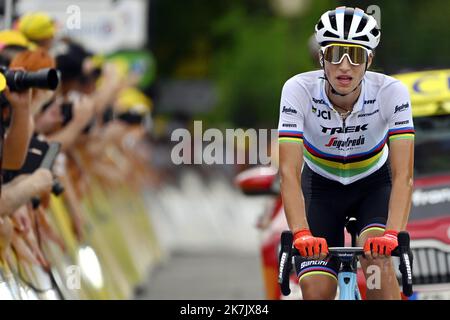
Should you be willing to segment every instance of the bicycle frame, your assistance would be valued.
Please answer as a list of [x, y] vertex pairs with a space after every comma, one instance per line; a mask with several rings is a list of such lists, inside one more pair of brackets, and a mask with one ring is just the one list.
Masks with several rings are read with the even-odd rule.
[[339, 300], [361, 300], [361, 297], [357, 283], [357, 279], [356, 272], [340, 272], [338, 275], [338, 284], [339, 296]]
[[357, 280], [357, 263], [358, 259], [357, 256], [362, 253], [355, 250], [359, 250], [353, 246], [349, 248], [329, 248], [330, 252], [334, 256], [338, 257], [342, 264], [338, 274], [338, 280], [339, 300], [361, 300], [361, 295], [358, 287]]

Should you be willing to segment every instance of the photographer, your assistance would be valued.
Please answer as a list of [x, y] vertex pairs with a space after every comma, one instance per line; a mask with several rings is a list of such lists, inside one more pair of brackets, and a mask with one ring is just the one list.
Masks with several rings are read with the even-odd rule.
[[61, 77], [62, 81], [61, 88], [62, 95], [67, 99], [75, 92], [88, 96], [93, 100], [97, 122], [102, 123], [101, 119], [107, 109], [117, 98], [118, 93], [124, 88], [132, 85], [137, 82], [136, 75], [127, 72], [116, 63], [110, 61], [106, 61], [100, 56], [95, 56], [80, 45], [69, 39], [64, 39], [58, 46], [59, 53], [56, 58], [57, 62], [57, 66], [61, 73]]
[[[28, 50], [22, 51], [14, 56], [9, 65], [9, 69], [22, 69], [26, 71], [38, 72], [39, 70], [51, 68], [50, 69], [56, 68], [56, 63], [53, 57], [51, 57], [44, 49], [38, 48], [32, 51]], [[32, 88], [32, 114], [34, 115], [40, 112], [41, 108], [52, 99], [55, 95], [55, 91], [47, 88]]]
[[[46, 110], [36, 118], [37, 128], [36, 132], [46, 134], [48, 141], [60, 142], [62, 151], [66, 151], [70, 149], [82, 133], [91, 120], [94, 114], [94, 105], [92, 99], [86, 96], [73, 98], [73, 102], [71, 101], [64, 104], [62, 99], [58, 98], [52, 102]], [[63, 114], [63, 107], [70, 108], [70, 120], [68, 116]]]
[[[10, 69], [2, 68], [3, 77], [10, 87], [5, 89], [2, 101], [2, 128], [8, 126], [5, 136], [3, 158], [3, 168], [10, 170], [18, 170], [23, 166], [28, 148], [30, 138], [34, 129], [34, 125], [32, 114], [36, 113], [54, 94], [52, 90], [56, 88], [57, 82], [56, 73], [53, 74], [44, 70], [36, 72], [44, 68], [51, 68], [55, 66], [54, 60], [41, 50], [34, 51], [24, 51], [16, 55], [11, 62]], [[27, 71], [37, 71], [34, 73], [27, 73]]]
[[[49, 266], [40, 250], [34, 230], [30, 228], [34, 210], [30, 204], [32, 199], [38, 197], [41, 201], [41, 205], [47, 206], [53, 183], [53, 176], [49, 169], [38, 168], [49, 146], [44, 142], [38, 142], [37, 138], [32, 135], [34, 127], [33, 117], [54, 94], [58, 79], [55, 70], [40, 70], [44, 68], [51, 68], [55, 66], [54, 60], [41, 50], [32, 51], [22, 51], [14, 55], [8, 69], [4, 67], [1, 68], [2, 76], [9, 87], [4, 92], [2, 103], [2, 128], [7, 127], [4, 142], [3, 165], [2, 177], [5, 183], [0, 201], [0, 215], [2, 222], [0, 233], [0, 241], [6, 248], [9, 243], [20, 258], [32, 264], [38, 264], [44, 267]], [[14, 225], [12, 231], [8, 232], [10, 224]], [[6, 254], [6, 250], [1, 249], [2, 256]]]
[[11, 92], [7, 86], [3, 92], [5, 97], [8, 101], [11, 107], [10, 125], [5, 134], [2, 156], [2, 166], [4, 169], [17, 170], [21, 168], [24, 163], [28, 148], [29, 141], [33, 130], [33, 121], [31, 115], [31, 90], [27, 90], [22, 92]]
[[[38, 132], [46, 134], [49, 141], [55, 141], [61, 143], [61, 147], [63, 151], [70, 149], [83, 132], [87, 133], [88, 129], [92, 125], [95, 109], [94, 102], [90, 96], [80, 93], [79, 82], [79, 78], [82, 74], [82, 66], [84, 58], [81, 49], [76, 49], [61, 43], [60, 53], [56, 59], [56, 64], [60, 74], [61, 84], [57, 91], [56, 97], [42, 114], [38, 116], [36, 120], [39, 125]], [[56, 120], [59, 109], [59, 124]], [[50, 124], [51, 119], [54, 123]]]

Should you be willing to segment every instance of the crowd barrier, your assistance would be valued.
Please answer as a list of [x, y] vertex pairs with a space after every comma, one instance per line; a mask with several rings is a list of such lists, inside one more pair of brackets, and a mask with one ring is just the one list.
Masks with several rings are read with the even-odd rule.
[[[268, 198], [250, 198], [243, 195], [225, 176], [214, 172], [206, 179], [193, 168], [184, 168], [175, 180], [155, 186], [145, 181], [151, 168], [134, 164], [132, 177], [114, 175], [112, 171], [104, 172], [94, 165], [92, 159], [78, 157], [79, 166], [69, 166], [65, 177], [75, 189], [79, 200], [77, 204], [83, 221], [82, 236], [78, 236], [74, 226], [74, 219], [67, 192], [51, 196], [47, 209], [40, 207], [34, 212], [38, 214], [33, 226], [40, 248], [49, 268], [30, 261], [10, 246], [0, 266], [0, 299], [90, 299], [131, 299], [136, 297], [135, 291], [143, 286], [151, 286], [150, 278], [155, 267], [170, 261], [170, 256], [177, 252], [214, 252], [227, 251], [247, 253], [258, 250], [260, 240], [255, 226]], [[128, 161], [132, 158], [115, 154], [109, 159], [117, 167], [121, 167], [121, 161]], [[83, 167], [82, 174], [75, 167]], [[21, 239], [25, 244], [28, 239]]]
[[[33, 226], [41, 250], [48, 266], [32, 263], [11, 246], [4, 248], [4, 253], [0, 263], [0, 299], [133, 299], [135, 290], [146, 281], [152, 269], [163, 256], [144, 199], [144, 189], [135, 183], [119, 182], [112, 183], [92, 170], [86, 165], [84, 169], [84, 189], [78, 205], [83, 218], [83, 237], [77, 237], [65, 192], [58, 196], [52, 195], [47, 209], [38, 208]], [[27, 239], [15, 239], [19, 243], [25, 244]], [[74, 179], [74, 186], [79, 183]]]

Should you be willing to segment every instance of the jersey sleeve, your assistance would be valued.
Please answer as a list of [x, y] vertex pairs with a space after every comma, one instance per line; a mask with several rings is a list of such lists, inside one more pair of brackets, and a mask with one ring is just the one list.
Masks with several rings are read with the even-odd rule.
[[298, 143], [303, 143], [303, 138], [304, 116], [303, 107], [305, 96], [305, 89], [293, 79], [289, 79], [283, 87], [281, 97], [279, 114], [278, 133], [278, 139], [279, 143], [289, 142]]
[[405, 85], [400, 82], [395, 82], [387, 87], [383, 93], [384, 99], [382, 106], [385, 111], [385, 117], [388, 123], [388, 133], [390, 141], [400, 139], [414, 139], [415, 132], [414, 127], [412, 114], [412, 110], [409, 92]]

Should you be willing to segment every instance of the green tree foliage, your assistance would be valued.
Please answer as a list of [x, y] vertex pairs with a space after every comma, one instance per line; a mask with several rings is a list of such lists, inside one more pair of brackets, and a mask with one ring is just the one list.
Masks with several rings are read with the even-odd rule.
[[314, 5], [302, 16], [288, 19], [275, 15], [271, 10], [255, 12], [242, 4], [238, 4], [231, 8], [223, 17], [213, 24], [214, 37], [225, 39], [226, 46], [213, 52], [213, 78], [217, 81], [220, 97], [220, 104], [215, 112], [218, 119], [228, 119], [236, 125], [246, 127], [258, 124], [262, 126], [271, 128], [275, 127], [278, 120], [278, 108], [281, 90], [285, 81], [294, 75], [301, 72], [314, 69], [314, 63], [308, 49], [308, 39], [312, 35], [314, 26], [321, 12], [330, 6], [329, 2], [321, 1]]
[[152, 0], [157, 4], [153, 7], [156, 13], [154, 48], [158, 61], [159, 77], [209, 78], [216, 84], [219, 100], [218, 105], [204, 118], [215, 124], [224, 123], [228, 126], [275, 128], [277, 123], [280, 93], [284, 82], [294, 74], [315, 69], [307, 44], [315, 24], [322, 13], [339, 5], [356, 6], [366, 10], [369, 5], [379, 5], [381, 12], [382, 40], [375, 57], [375, 70], [387, 73], [420, 69], [449, 67], [450, 45], [448, 18], [450, 11], [450, 1], [436, 0], [385, 0], [381, 1], [361, 0], [336, 1], [330, 0], [303, 0], [307, 6], [301, 14], [288, 18], [278, 15], [271, 5], [271, 0], [219, 0], [215, 1], [201, 0]]

